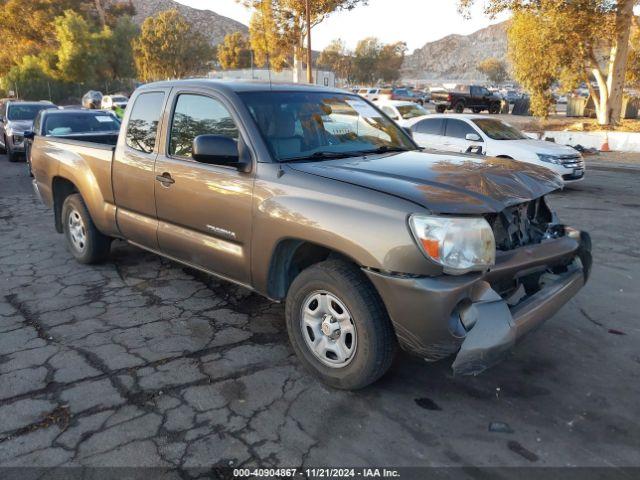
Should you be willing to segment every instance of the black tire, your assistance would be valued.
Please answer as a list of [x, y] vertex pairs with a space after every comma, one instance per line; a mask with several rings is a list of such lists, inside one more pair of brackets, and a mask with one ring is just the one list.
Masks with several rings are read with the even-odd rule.
[[27, 166], [28, 173], [30, 177], [34, 177], [31, 164], [30, 152], [30, 149], [28, 145], [26, 145], [25, 148], [25, 158]]
[[[337, 389], [354, 390], [364, 388], [379, 379], [390, 367], [396, 351], [396, 337], [386, 310], [376, 290], [359, 268], [342, 260], [332, 259], [311, 266], [300, 273], [292, 283], [287, 294], [285, 314], [288, 333], [294, 350], [303, 365], [312, 373], [328, 385]], [[355, 350], [347, 364], [338, 368], [331, 367], [322, 363], [303, 338], [302, 321], [302, 310], [307, 299], [317, 291], [325, 291], [338, 298], [348, 309], [357, 337]]]
[[465, 106], [464, 102], [460, 101], [454, 105], [454, 111], [459, 114], [463, 113], [465, 108]]
[[[99, 263], [105, 260], [110, 252], [111, 238], [98, 231], [90, 215], [80, 194], [72, 194], [67, 197], [64, 202], [62, 208], [62, 217], [63, 229], [67, 244], [69, 250], [79, 263], [90, 264]], [[77, 213], [82, 221], [84, 236], [83, 248], [78, 247], [77, 243], [72, 238], [70, 220], [70, 216]]]
[[18, 161], [18, 154], [12, 150], [8, 143], [6, 148], [7, 152], [8, 160], [13, 163]]
[[498, 114], [500, 111], [500, 104], [491, 104], [488, 110], [490, 114]]
[[472, 110], [472, 111], [474, 114], [478, 114], [482, 112], [482, 109], [477, 107], [474, 107]]
[[442, 105], [438, 105], [437, 107], [436, 105], [436, 112], [441, 114], [446, 112], [446, 107]]
[[3, 142], [5, 146], [4, 147], [0, 147], [0, 154], [6, 154], [7, 152], [6, 148], [7, 142], [6, 136], [3, 136]]

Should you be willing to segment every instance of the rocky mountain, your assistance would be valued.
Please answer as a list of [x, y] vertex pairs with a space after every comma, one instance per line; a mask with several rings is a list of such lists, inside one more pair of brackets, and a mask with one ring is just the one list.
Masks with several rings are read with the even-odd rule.
[[248, 27], [241, 23], [224, 16], [219, 15], [212, 11], [208, 10], [200, 10], [184, 5], [172, 0], [130, 0], [136, 10], [136, 14], [134, 18], [135, 22], [141, 25], [147, 17], [153, 16], [162, 11], [175, 8], [193, 25], [210, 39], [212, 44], [217, 44], [221, 42], [226, 34], [238, 31], [244, 33], [248, 33]]
[[508, 20], [480, 30], [468, 35], [450, 35], [433, 42], [429, 42], [406, 57], [402, 70], [403, 78], [456, 83], [467, 83], [474, 80], [481, 81], [487, 80], [475, 69], [479, 62], [491, 56], [506, 61], [507, 45], [507, 32]]

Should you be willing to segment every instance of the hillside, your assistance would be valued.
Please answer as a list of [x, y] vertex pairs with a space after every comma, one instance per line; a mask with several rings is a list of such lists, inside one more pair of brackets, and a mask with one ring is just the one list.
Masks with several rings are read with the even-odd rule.
[[177, 8], [179, 12], [187, 18], [189, 22], [206, 35], [214, 45], [220, 43], [226, 34], [238, 31], [248, 34], [248, 28], [243, 24], [227, 17], [221, 16], [210, 10], [201, 10], [186, 6], [171, 0], [131, 0], [137, 12], [134, 19], [137, 24], [141, 25], [146, 18], [168, 9]]
[[469, 35], [450, 35], [434, 42], [429, 42], [406, 57], [402, 70], [404, 79], [421, 79], [433, 81], [462, 82], [486, 79], [475, 69], [479, 62], [489, 57], [494, 57], [505, 60], [507, 48], [507, 31], [508, 22], [502, 22], [477, 31]]

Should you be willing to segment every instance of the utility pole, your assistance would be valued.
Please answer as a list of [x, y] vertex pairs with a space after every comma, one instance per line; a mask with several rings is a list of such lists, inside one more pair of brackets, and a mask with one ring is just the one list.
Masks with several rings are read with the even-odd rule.
[[311, 37], [311, 19], [310, 4], [310, 0], [305, 0], [306, 19], [307, 39], [307, 82], [311, 85], [313, 82], [312, 64]]

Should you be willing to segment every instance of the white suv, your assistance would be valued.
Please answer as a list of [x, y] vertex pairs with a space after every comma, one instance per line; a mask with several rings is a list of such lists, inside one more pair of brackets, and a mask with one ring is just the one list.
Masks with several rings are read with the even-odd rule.
[[417, 119], [409, 125], [414, 139], [420, 146], [431, 149], [455, 152], [479, 153], [487, 156], [509, 158], [549, 168], [561, 176], [565, 184], [582, 180], [585, 174], [585, 163], [581, 153], [571, 147], [550, 142], [529, 138], [513, 126], [493, 117], [478, 115], [450, 114], [435, 114], [423, 119]]

